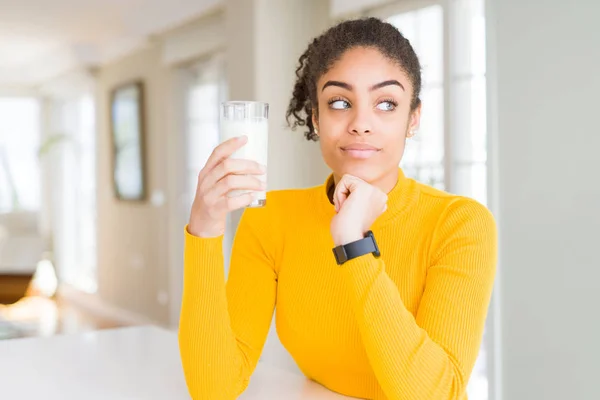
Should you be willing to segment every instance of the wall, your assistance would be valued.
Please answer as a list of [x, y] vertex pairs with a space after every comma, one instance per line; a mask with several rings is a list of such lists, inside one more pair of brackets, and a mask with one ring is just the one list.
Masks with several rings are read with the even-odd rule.
[[330, 0], [330, 12], [333, 17], [336, 17], [344, 15], [350, 15], [358, 12], [359, 13], [365, 9], [385, 5], [389, 3], [397, 3], [399, 0]]
[[600, 10], [600, 2], [593, 0], [564, 1], [510, 0], [488, 0], [489, 34], [491, 101], [494, 110], [492, 146], [497, 184], [495, 200], [499, 219], [501, 254], [499, 273], [500, 295], [500, 344], [502, 351], [501, 367], [503, 400], [532, 399], [600, 399], [600, 386], [597, 382], [600, 361], [600, 321], [598, 309], [600, 302], [600, 262], [598, 258], [600, 215], [600, 157], [600, 132], [598, 128], [598, 94], [600, 90], [600, 32], [597, 21]]
[[[98, 118], [98, 216], [98, 282], [100, 298], [111, 305], [146, 317], [165, 325], [169, 323], [168, 292], [168, 211], [162, 199], [166, 196], [167, 184], [167, 156], [166, 149], [170, 134], [167, 129], [166, 97], [168, 82], [168, 71], [162, 64], [162, 49], [157, 44], [149, 46], [119, 61], [102, 68], [99, 73], [97, 94]], [[109, 110], [110, 92], [115, 86], [142, 78], [145, 84], [145, 94], [147, 189], [150, 200], [144, 203], [122, 202], [115, 200], [112, 181], [112, 146], [110, 137]]]

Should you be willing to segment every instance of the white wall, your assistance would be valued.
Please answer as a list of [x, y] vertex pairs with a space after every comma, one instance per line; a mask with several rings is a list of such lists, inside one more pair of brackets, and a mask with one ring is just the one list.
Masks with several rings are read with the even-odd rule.
[[600, 28], [597, 19], [600, 14], [600, 3], [596, 0], [559, 1], [555, 0], [489, 0], [489, 45], [491, 66], [492, 111], [497, 112], [492, 149], [498, 178], [496, 204], [499, 218], [501, 255], [499, 272], [501, 316], [500, 320], [502, 357], [501, 365], [503, 400], [535, 399], [554, 400], [571, 399], [600, 399], [598, 376], [600, 368], [600, 263], [598, 248], [600, 241], [600, 157], [600, 132], [598, 121], [600, 85]]

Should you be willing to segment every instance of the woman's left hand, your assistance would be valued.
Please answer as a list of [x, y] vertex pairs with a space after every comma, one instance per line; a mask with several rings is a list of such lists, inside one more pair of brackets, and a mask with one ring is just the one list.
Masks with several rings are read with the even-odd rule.
[[373, 223], [387, 208], [387, 195], [378, 188], [354, 176], [348, 174], [343, 176], [339, 183], [336, 186], [333, 198], [337, 214], [331, 221], [331, 232], [335, 246], [344, 245], [362, 239]]

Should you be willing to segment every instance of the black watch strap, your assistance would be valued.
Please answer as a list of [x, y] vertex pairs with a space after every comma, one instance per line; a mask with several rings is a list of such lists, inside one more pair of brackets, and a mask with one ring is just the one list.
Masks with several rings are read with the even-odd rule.
[[334, 256], [338, 265], [342, 264], [349, 260], [371, 253], [376, 257], [380, 257], [380, 252], [376, 242], [372, 231], [368, 231], [363, 239], [343, 245], [338, 246], [333, 249]]

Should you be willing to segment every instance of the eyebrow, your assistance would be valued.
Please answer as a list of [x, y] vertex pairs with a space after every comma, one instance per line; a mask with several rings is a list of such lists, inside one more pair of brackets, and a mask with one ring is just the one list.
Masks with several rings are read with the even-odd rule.
[[[404, 87], [399, 81], [395, 80], [388, 80], [381, 82], [371, 86], [369, 90], [372, 91], [382, 88], [386, 86], [395, 85], [401, 88], [405, 91]], [[353, 86], [345, 82], [337, 81], [330, 80], [323, 85], [322, 91], [329, 86], [333, 86], [340, 87], [347, 90], [351, 91], [353, 90]]]

